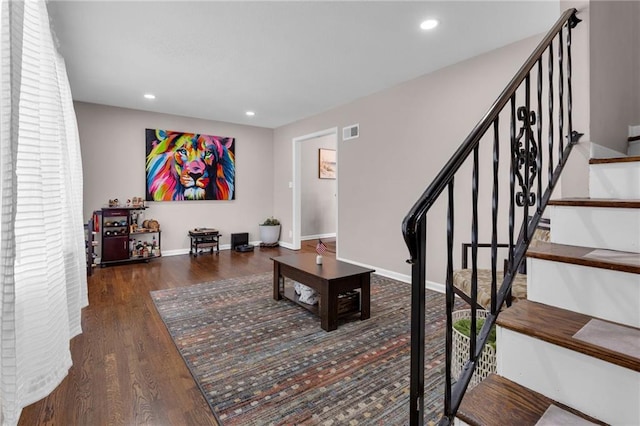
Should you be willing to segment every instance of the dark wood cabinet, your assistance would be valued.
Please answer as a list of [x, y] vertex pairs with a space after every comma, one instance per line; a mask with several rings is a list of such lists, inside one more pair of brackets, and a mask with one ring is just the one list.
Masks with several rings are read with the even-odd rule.
[[115, 236], [113, 237], [105, 236], [103, 240], [103, 248], [102, 261], [104, 262], [129, 260], [129, 255], [128, 243], [129, 237], [127, 236]]
[[144, 213], [145, 207], [113, 207], [102, 209], [102, 246], [101, 267], [111, 263], [143, 260], [144, 261], [160, 256], [160, 229], [145, 229], [136, 225], [136, 217]]

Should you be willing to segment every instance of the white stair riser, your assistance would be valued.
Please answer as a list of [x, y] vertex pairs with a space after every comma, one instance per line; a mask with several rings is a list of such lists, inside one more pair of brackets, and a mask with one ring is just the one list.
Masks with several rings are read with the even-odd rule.
[[607, 249], [640, 253], [640, 209], [622, 208], [584, 207], [566, 206], [550, 206], [551, 232], [551, 242], [570, 245]]
[[497, 331], [497, 373], [509, 379], [557, 401], [610, 424], [619, 425], [640, 425], [640, 373], [570, 350], [498, 326]]
[[591, 198], [639, 199], [640, 199], [640, 162], [628, 162], [624, 163], [616, 163], [596, 164], [590, 165], [589, 181], [589, 193]]
[[527, 258], [527, 299], [534, 301], [603, 319], [640, 328], [640, 275], [636, 274], [532, 258]]

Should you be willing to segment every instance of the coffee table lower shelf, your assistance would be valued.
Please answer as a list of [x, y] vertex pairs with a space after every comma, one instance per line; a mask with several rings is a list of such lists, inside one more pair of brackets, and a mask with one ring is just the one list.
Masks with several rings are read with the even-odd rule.
[[[312, 305], [306, 303], [300, 302], [300, 298], [293, 288], [285, 287], [283, 296], [290, 301], [306, 309], [314, 314], [318, 316], [320, 315], [319, 303]], [[360, 298], [358, 293], [358, 299], [356, 304], [350, 309], [340, 313], [340, 306], [338, 313], [338, 318], [344, 318], [349, 317], [355, 314], [360, 314]]]

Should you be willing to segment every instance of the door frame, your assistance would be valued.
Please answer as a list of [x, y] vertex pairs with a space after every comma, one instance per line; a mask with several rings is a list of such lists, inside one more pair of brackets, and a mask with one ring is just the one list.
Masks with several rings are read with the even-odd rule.
[[[293, 138], [292, 140], [293, 176], [292, 184], [293, 188], [293, 198], [292, 202], [293, 210], [292, 216], [293, 220], [292, 233], [292, 248], [298, 251], [301, 247], [301, 146], [302, 142], [324, 136], [334, 135], [336, 139], [336, 157], [338, 154], [338, 127], [334, 127]], [[338, 235], [338, 216], [336, 211], [336, 238]], [[339, 163], [336, 167], [336, 180], [338, 177]], [[337, 197], [336, 204], [336, 210], [338, 203], [339, 197]], [[336, 194], [338, 190], [336, 184]]]

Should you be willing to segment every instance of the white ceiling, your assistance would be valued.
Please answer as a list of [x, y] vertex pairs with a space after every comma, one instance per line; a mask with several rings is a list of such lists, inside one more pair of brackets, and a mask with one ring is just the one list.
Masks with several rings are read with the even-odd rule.
[[[336, 1], [329, 2], [157, 1], [52, 1], [48, 7], [61, 52], [65, 58], [74, 100], [273, 128], [313, 115], [479, 54], [547, 30], [559, 16], [559, 1], [421, 1], [406, 2]], [[420, 22], [429, 17], [438, 18], [441, 26], [430, 32], [419, 30]], [[157, 95], [154, 101], [145, 100], [142, 95], [149, 92]], [[255, 117], [244, 116], [247, 110], [256, 111]]]

